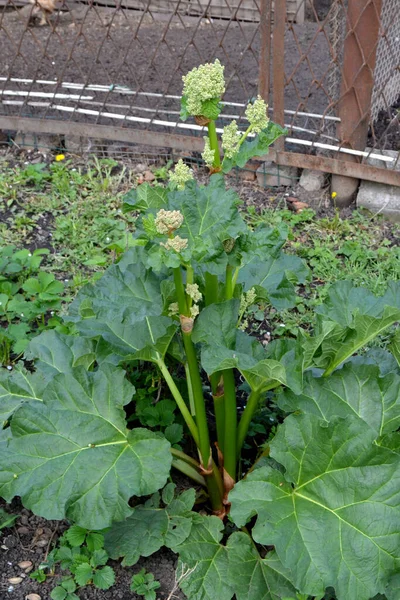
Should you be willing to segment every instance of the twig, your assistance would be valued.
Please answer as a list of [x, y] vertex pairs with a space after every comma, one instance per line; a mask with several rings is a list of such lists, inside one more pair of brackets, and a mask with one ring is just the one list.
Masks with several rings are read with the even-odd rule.
[[176, 576], [177, 572], [175, 572], [175, 579], [172, 590], [171, 591], [167, 599], [165, 600], [172, 600], [172, 599], [177, 597], [176, 593], [179, 589], [179, 587], [180, 583], [192, 573], [193, 573], [196, 567], [190, 568], [192, 569], [186, 568], [188, 569], [184, 570], [185, 565], [181, 564], [182, 571], [181, 575], [177, 578]]
[[57, 523], [53, 532], [52, 533], [47, 546], [45, 556], [43, 562], [46, 562], [49, 552], [52, 541], [58, 529], [59, 524]]

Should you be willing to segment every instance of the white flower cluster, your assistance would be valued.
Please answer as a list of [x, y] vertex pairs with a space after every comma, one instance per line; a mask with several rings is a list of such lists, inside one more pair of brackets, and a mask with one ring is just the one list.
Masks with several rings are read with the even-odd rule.
[[202, 300], [202, 294], [199, 290], [198, 284], [187, 284], [185, 290], [187, 295], [192, 299], [195, 304], [191, 305], [190, 311], [191, 317], [194, 319], [199, 313], [199, 307], [197, 303]]
[[178, 303], [171, 303], [168, 308], [168, 316], [173, 317], [171, 316], [175, 316], [179, 314], [179, 308]]
[[250, 103], [247, 107], [245, 113], [246, 117], [250, 124], [252, 132], [257, 133], [257, 134], [267, 127], [269, 120], [267, 113], [268, 106], [267, 105], [259, 94], [253, 104]]
[[202, 294], [199, 290], [199, 286], [195, 283], [193, 284], [187, 284], [186, 287], [186, 294], [195, 302], [199, 302], [202, 298]]
[[187, 102], [187, 110], [192, 116], [202, 115], [202, 102], [216, 98], [220, 98], [225, 91], [224, 71], [224, 67], [217, 58], [214, 63], [207, 63], [191, 70], [188, 74], [182, 77], [184, 83], [183, 94], [186, 98]]
[[257, 297], [256, 293], [255, 288], [251, 288], [251, 289], [241, 295], [240, 303], [240, 307], [239, 311], [241, 315], [254, 303]]
[[188, 243], [188, 239], [182, 238], [180, 236], [176, 236], [172, 238], [170, 238], [165, 242], [167, 243], [161, 243], [161, 244], [165, 249], [169, 250], [171, 249], [177, 252], [177, 253], [181, 253], [183, 250], [187, 248]]
[[169, 172], [169, 176], [170, 182], [177, 186], [177, 190], [184, 190], [186, 182], [187, 182], [193, 179], [193, 173], [191, 169], [184, 163], [181, 158], [176, 165], [174, 171]]
[[215, 156], [215, 150], [211, 149], [210, 144], [209, 138], [207, 136], [203, 138], [205, 143], [204, 149], [201, 155], [207, 167], [212, 168], [214, 164]]
[[184, 218], [180, 211], [167, 211], [163, 209], [160, 209], [157, 214], [155, 220], [155, 226], [158, 233], [163, 234], [170, 234], [181, 226], [183, 222]]
[[233, 158], [237, 153], [239, 149], [240, 136], [237, 124], [234, 119], [230, 124], [224, 127], [222, 135], [222, 149], [223, 147], [225, 157], [229, 158]]

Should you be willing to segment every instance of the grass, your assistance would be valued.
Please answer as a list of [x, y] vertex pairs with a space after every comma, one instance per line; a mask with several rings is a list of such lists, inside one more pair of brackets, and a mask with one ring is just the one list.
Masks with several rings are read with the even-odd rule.
[[[0, 225], [0, 246], [14, 244], [19, 248], [48, 248], [49, 254], [45, 256], [44, 268], [66, 283], [66, 294], [72, 295], [82, 285], [100, 274], [128, 246], [135, 219], [132, 215], [122, 213], [122, 197], [135, 183], [137, 178], [130, 169], [114, 160], [91, 158], [85, 162], [69, 159], [61, 161], [29, 163], [16, 162], [13, 155], [0, 156], [0, 209], [3, 215]], [[359, 211], [354, 211], [349, 218], [342, 219], [338, 211], [320, 219], [311, 208], [298, 213], [274, 207], [271, 202], [271, 207], [260, 211], [253, 206], [246, 209], [246, 218], [251, 225], [267, 224], [273, 226], [283, 223], [288, 227], [289, 233], [286, 251], [301, 256], [310, 267], [312, 275], [307, 285], [300, 289], [295, 309], [277, 312], [269, 306], [258, 305], [250, 308], [251, 329], [266, 340], [284, 335], [296, 335], [299, 327], [312, 328], [315, 307], [326, 295], [327, 285], [341, 279], [351, 279], [355, 285], [363, 285], [375, 293], [383, 294], [388, 281], [400, 278], [400, 249], [396, 241], [400, 236], [400, 226]], [[166, 178], [169, 164], [154, 171], [157, 178]]]
[[[329, 285], [339, 280], [349, 279], [357, 286], [364, 286], [375, 294], [384, 294], [388, 281], [400, 279], [400, 225], [385, 220], [382, 216], [372, 216], [366, 212], [355, 210], [349, 218], [341, 218], [338, 210], [330, 217], [318, 218], [313, 210], [307, 209], [297, 214], [287, 210], [268, 209], [259, 213], [251, 206], [246, 217], [251, 225], [267, 224], [273, 226], [285, 223], [289, 229], [288, 241], [285, 251], [296, 254], [305, 260], [311, 270], [311, 279], [301, 291], [295, 309], [280, 311], [279, 316], [273, 309], [265, 311], [270, 332], [273, 337], [284, 335], [296, 335], [299, 327], [309, 329], [314, 321], [314, 307], [324, 300]], [[256, 310], [253, 326], [260, 334], [266, 333], [266, 322]]]
[[75, 166], [71, 160], [49, 164], [41, 163], [2, 168], [0, 176], [0, 194], [5, 205], [5, 216], [0, 224], [0, 243], [32, 248], [45, 247], [51, 249], [45, 264], [47, 268], [61, 278], [67, 278], [77, 288], [94, 274], [110, 264], [118, 251], [122, 251], [134, 226], [134, 217], [121, 214], [121, 199], [125, 192], [134, 185], [134, 180], [127, 169], [112, 160], [94, 158], [85, 165]]

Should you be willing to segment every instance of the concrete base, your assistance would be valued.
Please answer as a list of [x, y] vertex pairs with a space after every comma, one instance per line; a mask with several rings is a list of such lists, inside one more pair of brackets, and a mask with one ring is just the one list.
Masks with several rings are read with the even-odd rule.
[[383, 214], [393, 220], [400, 222], [400, 188], [395, 186], [390, 186], [383, 184], [365, 181], [363, 181], [360, 186], [357, 198], [357, 206], [365, 208], [376, 214]]
[[265, 161], [257, 170], [256, 172], [258, 184], [262, 187], [269, 187], [292, 186], [298, 183], [298, 169], [295, 167], [283, 166], [277, 165], [271, 161]]
[[[374, 213], [383, 214], [396, 221], [400, 221], [400, 187], [366, 181], [362, 181], [357, 197], [357, 206], [366, 208]], [[367, 158], [365, 162], [373, 166], [383, 168], [385, 163], [376, 159]], [[396, 160], [399, 152], [386, 150], [382, 152], [384, 155], [392, 157]], [[400, 160], [398, 160], [395, 170], [400, 171]], [[371, 150], [367, 148], [366, 151]], [[390, 162], [388, 165], [390, 169]]]

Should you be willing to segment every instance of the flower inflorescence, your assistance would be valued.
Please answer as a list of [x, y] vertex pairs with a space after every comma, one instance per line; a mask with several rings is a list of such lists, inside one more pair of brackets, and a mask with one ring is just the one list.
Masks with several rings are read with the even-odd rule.
[[210, 168], [214, 166], [215, 154], [215, 150], [210, 148], [210, 142], [209, 138], [206, 136], [203, 138], [205, 143], [204, 149], [201, 155], [206, 165], [206, 166]]
[[176, 186], [177, 190], [184, 190], [185, 185], [188, 181], [193, 180], [193, 173], [191, 169], [184, 163], [181, 158], [177, 163], [174, 170], [169, 173], [169, 178], [171, 183]]
[[239, 149], [240, 143], [240, 137], [237, 124], [234, 119], [229, 125], [225, 126], [222, 135], [222, 146], [224, 153], [227, 158], [233, 158], [237, 153]]
[[170, 238], [165, 242], [167, 243], [161, 243], [161, 244], [165, 249], [169, 250], [171, 249], [177, 252], [177, 253], [181, 253], [183, 250], [187, 248], [188, 243], [188, 239], [182, 238], [180, 236], [176, 236], [172, 238]]
[[184, 83], [183, 94], [186, 98], [187, 110], [190, 114], [196, 116], [202, 114], [202, 103], [210, 99], [220, 98], [225, 91], [224, 71], [224, 67], [217, 58], [213, 63], [207, 63], [191, 70], [182, 79]]
[[267, 105], [260, 95], [258, 95], [254, 103], [248, 105], [245, 112], [246, 117], [249, 122], [251, 127], [251, 131], [255, 133], [259, 133], [266, 128], [269, 122], [269, 119], [267, 115]]
[[193, 284], [189, 284], [189, 282], [186, 286], [186, 292], [189, 297], [195, 302], [199, 302], [202, 298], [202, 294], [199, 290], [199, 286], [195, 283]]
[[157, 214], [155, 220], [155, 226], [158, 233], [163, 234], [170, 234], [181, 226], [183, 222], [184, 218], [180, 211], [167, 211], [163, 209], [160, 209]]

